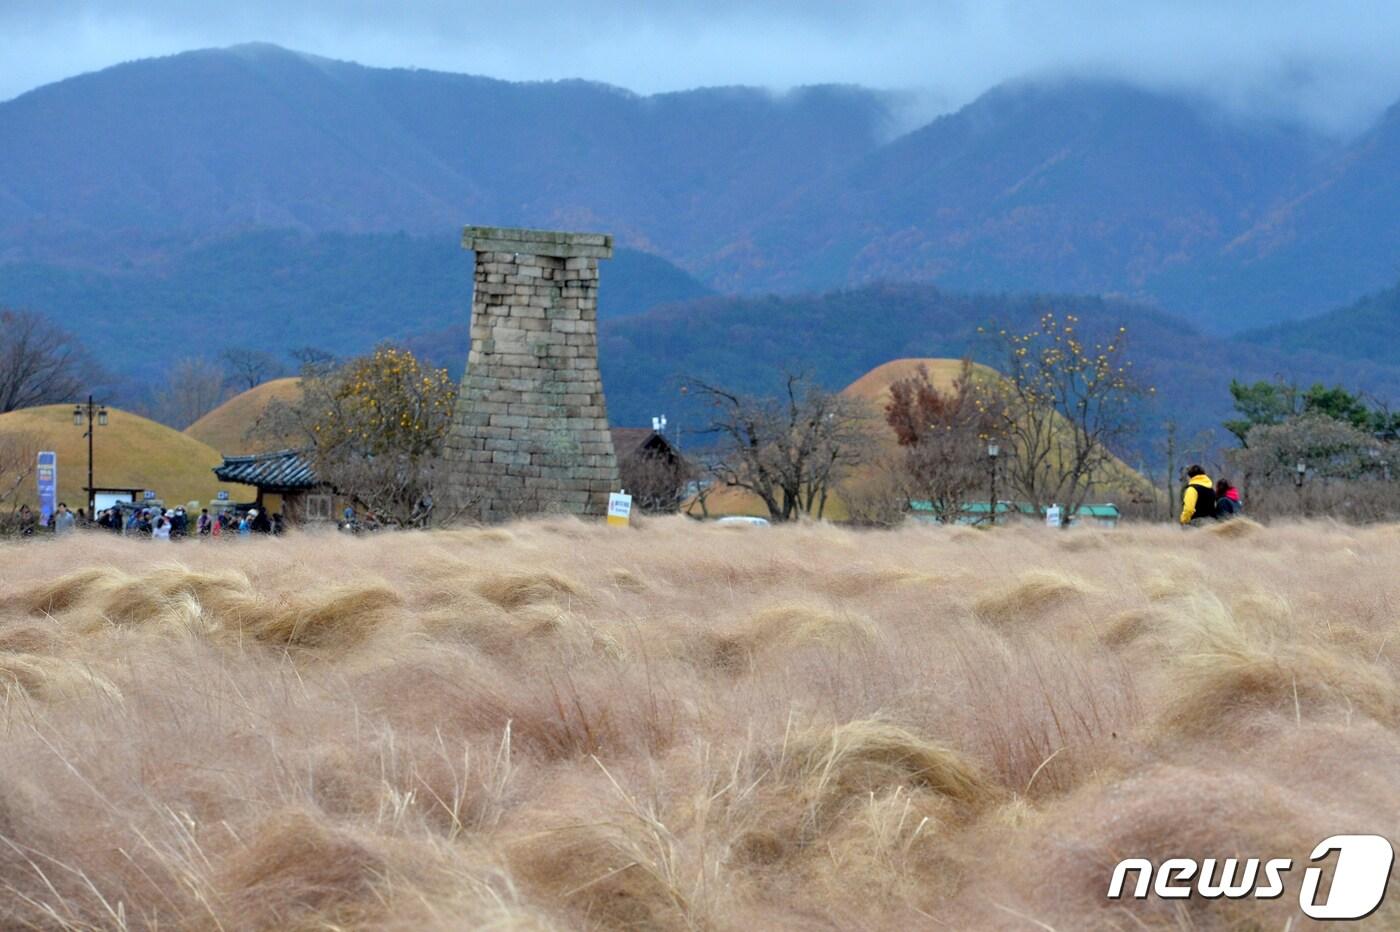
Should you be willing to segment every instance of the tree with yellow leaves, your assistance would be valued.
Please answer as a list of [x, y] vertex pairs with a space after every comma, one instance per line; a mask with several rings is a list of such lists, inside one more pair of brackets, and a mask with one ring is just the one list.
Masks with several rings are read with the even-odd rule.
[[1002, 378], [984, 383], [978, 400], [990, 416], [991, 429], [1006, 450], [1006, 476], [1017, 495], [1040, 510], [1058, 502], [1068, 517], [1076, 513], [1096, 487], [1109, 477], [1117, 466], [1111, 448], [1130, 431], [1136, 400], [1145, 392], [1133, 377], [1131, 361], [1125, 359], [1126, 328], [1120, 326], [1110, 336], [1094, 341], [1082, 334], [1077, 316], [1045, 313], [1034, 330], [1021, 334], [1000, 330], [993, 335], [1002, 357]]
[[318, 477], [387, 523], [409, 526], [425, 526], [433, 517], [433, 488], [441, 467], [441, 449], [452, 419], [457, 391], [446, 370], [426, 366], [408, 350], [386, 345], [367, 355], [336, 364], [322, 362], [307, 366], [302, 373], [303, 400], [265, 415], [265, 429], [305, 435]]
[[337, 454], [345, 450], [359, 456], [392, 456], [416, 459], [436, 455], [450, 425], [457, 390], [445, 370], [424, 366], [410, 351], [384, 345], [368, 356], [352, 359], [332, 371], [317, 385], [305, 385], [308, 398], [314, 398], [309, 424], [318, 451]]

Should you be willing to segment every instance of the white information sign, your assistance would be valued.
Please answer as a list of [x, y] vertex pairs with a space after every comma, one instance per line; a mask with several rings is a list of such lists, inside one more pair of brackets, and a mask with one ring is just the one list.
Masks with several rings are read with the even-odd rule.
[[611, 525], [627, 525], [630, 521], [630, 513], [632, 505], [632, 497], [624, 492], [610, 493], [607, 511], [607, 522]]

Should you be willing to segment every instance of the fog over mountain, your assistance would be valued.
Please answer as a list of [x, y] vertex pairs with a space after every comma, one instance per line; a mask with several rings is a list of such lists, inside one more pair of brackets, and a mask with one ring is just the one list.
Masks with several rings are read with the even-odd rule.
[[1201, 0], [1139, 0], [1130, 4], [1093, 0], [716, 0], [699, 5], [672, 0], [580, 0], [568, 4], [531, 0], [495, 4], [477, 0], [408, 0], [388, 5], [364, 0], [313, 0], [292, 5], [264, 0], [209, 5], [176, 0], [11, 0], [0, 6], [0, 100], [83, 70], [195, 48], [261, 40], [371, 65], [424, 67], [518, 80], [580, 78], [607, 82], [645, 93], [733, 83], [782, 89], [802, 84], [847, 83], [909, 91], [909, 125], [957, 107], [1010, 78], [1059, 74], [1125, 80], [1158, 90], [1202, 92], [1234, 109], [1276, 117], [1302, 117], [1330, 131], [1352, 132], [1366, 125], [1400, 93], [1400, 58], [1393, 54], [1395, 36], [1400, 35], [1400, 6], [1385, 0], [1214, 3]]

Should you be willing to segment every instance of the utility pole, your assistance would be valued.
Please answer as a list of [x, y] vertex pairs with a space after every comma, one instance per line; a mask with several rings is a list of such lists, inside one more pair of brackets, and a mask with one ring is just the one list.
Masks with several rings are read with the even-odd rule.
[[[682, 385], [679, 389], [679, 393], [681, 397], [681, 409], [682, 413], [686, 410], [684, 404], [688, 396], [688, 386]], [[677, 425], [675, 433], [675, 448], [679, 456], [681, 449], [681, 435], [679, 426]]]

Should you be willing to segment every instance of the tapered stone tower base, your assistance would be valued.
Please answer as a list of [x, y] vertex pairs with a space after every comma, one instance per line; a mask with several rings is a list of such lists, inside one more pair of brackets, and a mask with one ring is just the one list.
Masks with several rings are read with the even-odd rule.
[[446, 446], [450, 470], [448, 489], [457, 508], [484, 521], [498, 521], [520, 515], [545, 512], [603, 515], [609, 492], [618, 489], [618, 475], [597, 361], [598, 260], [612, 256], [612, 238], [605, 235], [467, 226], [462, 244], [476, 253], [470, 352]]

